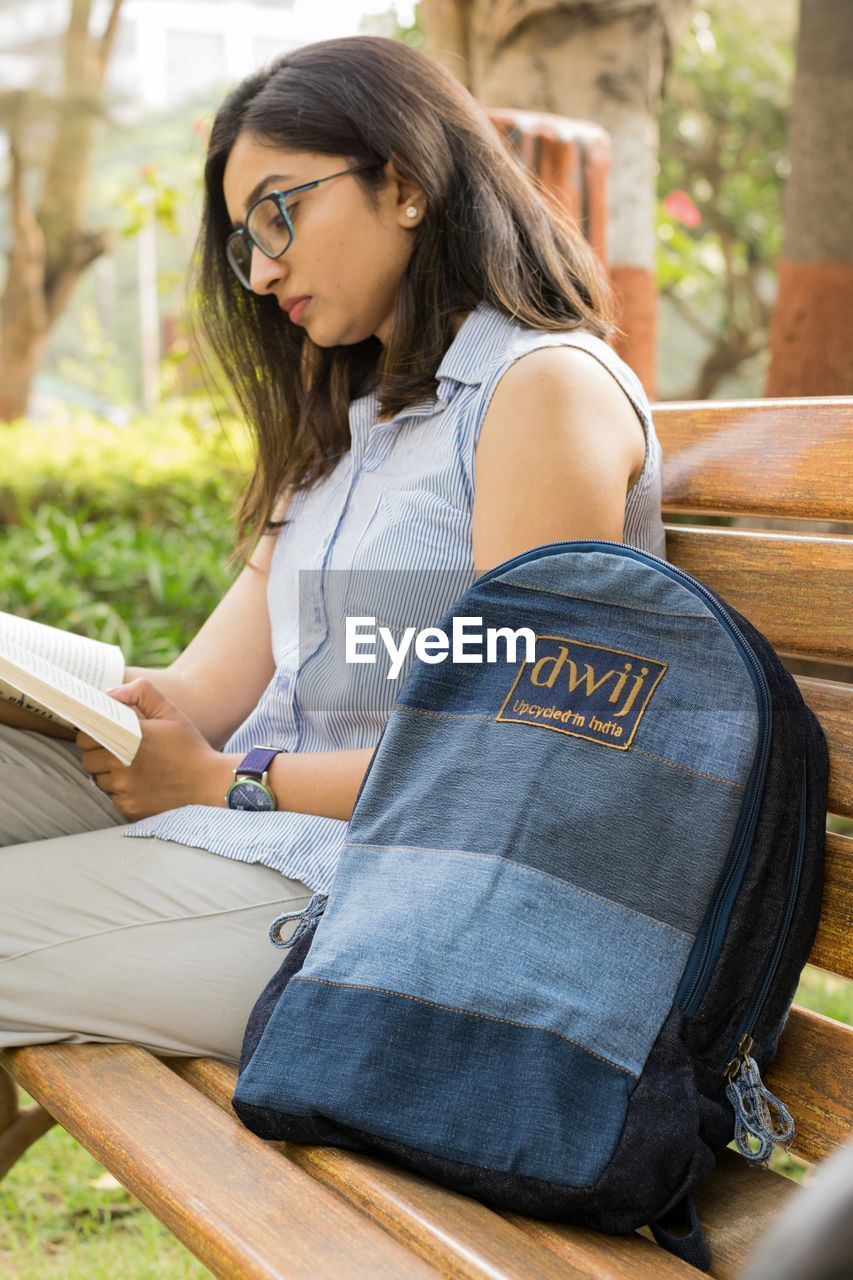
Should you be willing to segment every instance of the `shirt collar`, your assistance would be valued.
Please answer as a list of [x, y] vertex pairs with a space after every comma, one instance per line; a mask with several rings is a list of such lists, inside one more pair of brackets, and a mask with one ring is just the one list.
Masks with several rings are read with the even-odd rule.
[[375, 389], [352, 403], [350, 411], [351, 431], [355, 434], [372, 426], [372, 433], [395, 425], [404, 419], [428, 416], [440, 411], [453, 400], [462, 385], [476, 386], [481, 383], [488, 365], [487, 353], [501, 351], [501, 343], [514, 323], [512, 319], [482, 300], [467, 315], [443, 356], [435, 375], [438, 384], [436, 395], [402, 409], [389, 421], [380, 425], [375, 423], [379, 396]]
[[501, 340], [513, 325], [512, 319], [488, 303], [481, 301], [469, 312], [443, 356], [435, 375], [439, 382], [450, 380], [467, 385], [477, 385], [482, 382], [488, 363], [487, 355], [500, 350]]

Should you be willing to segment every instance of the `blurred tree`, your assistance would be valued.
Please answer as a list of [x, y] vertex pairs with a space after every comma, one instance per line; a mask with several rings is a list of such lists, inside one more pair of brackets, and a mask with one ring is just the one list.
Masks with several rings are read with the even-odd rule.
[[779, 267], [779, 285], [771, 332], [771, 361], [766, 394], [771, 396], [846, 395], [853, 393], [853, 353], [850, 338], [853, 321], [853, 19], [849, 0], [802, 0], [790, 132], [791, 170], [784, 193], [784, 239]]
[[[89, 29], [95, 0], [70, 0], [70, 20], [63, 40], [64, 80], [61, 97], [51, 100], [34, 90], [8, 92], [1, 97], [2, 121], [8, 134], [11, 236], [5, 285], [0, 308], [0, 421], [9, 421], [25, 413], [32, 383], [44, 352], [51, 327], [65, 308], [81, 274], [106, 249], [106, 233], [84, 228], [85, 203], [94, 127], [101, 112], [106, 71], [115, 40], [122, 0], [111, 0], [104, 32], [96, 37]], [[39, 150], [39, 142], [44, 152], [37, 208], [31, 202], [32, 149]]]
[[781, 192], [787, 168], [786, 130], [793, 72], [792, 32], [760, 6], [742, 10], [723, 0], [711, 0], [693, 14], [688, 31], [679, 48], [660, 118], [659, 237], [658, 282], [661, 295], [702, 343], [703, 354], [697, 371], [670, 392], [673, 398], [701, 400], [712, 396], [720, 384], [766, 354], [772, 305], [774, 268], [781, 248]]
[[693, 0], [421, 0], [419, 15], [428, 51], [454, 71], [484, 106], [547, 111], [596, 122], [608, 131], [612, 144], [607, 261], [620, 308], [619, 322], [629, 336], [615, 346], [642, 378], [650, 395], [655, 395], [657, 299], [655, 264], [658, 115], [673, 49], [689, 17]]

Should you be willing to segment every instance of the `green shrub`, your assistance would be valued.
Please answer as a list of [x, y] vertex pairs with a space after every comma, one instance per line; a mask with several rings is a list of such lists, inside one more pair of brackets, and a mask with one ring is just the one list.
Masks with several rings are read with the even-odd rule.
[[148, 666], [167, 666], [187, 644], [234, 579], [226, 564], [234, 542], [234, 506], [249, 470], [248, 435], [232, 422], [227, 433], [195, 403], [184, 400], [121, 427], [79, 412], [46, 424], [19, 423], [3, 430], [4, 447], [0, 461], [0, 609], [122, 646], [128, 664]]
[[77, 519], [128, 519], [143, 526], [181, 523], [186, 508], [198, 502], [219, 511], [222, 523], [231, 523], [233, 502], [245, 482], [250, 464], [249, 434], [233, 419], [222, 424], [211, 415], [205, 401], [184, 399], [166, 402], [153, 413], [139, 415], [126, 425], [119, 425], [77, 409], [59, 410], [49, 422], [22, 422], [0, 428], [3, 447], [0, 451], [0, 524], [19, 524], [42, 503], [56, 504]]

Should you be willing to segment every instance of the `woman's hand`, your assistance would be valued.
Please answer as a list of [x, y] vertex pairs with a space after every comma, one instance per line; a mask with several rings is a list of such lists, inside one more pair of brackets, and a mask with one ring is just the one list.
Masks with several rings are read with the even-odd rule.
[[81, 764], [99, 788], [109, 795], [118, 811], [132, 821], [190, 803], [222, 805], [224, 794], [230, 781], [233, 762], [212, 747], [187, 717], [162, 695], [148, 679], [139, 678], [108, 691], [110, 696], [134, 708], [141, 721], [142, 739], [132, 764], [126, 767], [111, 753], [83, 732], [77, 733], [75, 740], [82, 753]]

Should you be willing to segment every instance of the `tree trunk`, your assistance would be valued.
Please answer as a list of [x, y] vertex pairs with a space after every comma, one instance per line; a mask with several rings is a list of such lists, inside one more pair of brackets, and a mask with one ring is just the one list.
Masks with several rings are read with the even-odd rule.
[[10, 206], [11, 240], [6, 283], [0, 308], [0, 420], [11, 421], [25, 412], [30, 387], [45, 347], [48, 325], [43, 283], [45, 251], [43, 232], [27, 203], [24, 187], [24, 177], [17, 123], [12, 122], [9, 141], [10, 163]]
[[88, 32], [93, 0], [71, 0], [70, 17], [64, 43], [65, 62], [63, 99], [57, 103], [50, 158], [42, 176], [40, 206], [35, 214], [27, 199], [28, 182], [23, 159], [26, 124], [25, 96], [12, 114], [9, 135], [11, 178], [11, 241], [4, 292], [0, 306], [0, 421], [10, 421], [25, 414], [33, 381], [45, 352], [50, 329], [64, 310], [82, 273], [106, 249], [106, 234], [82, 229], [94, 126], [101, 107], [106, 70], [114, 43], [122, 0], [113, 0], [105, 30], [99, 39]]
[[628, 336], [614, 346], [639, 375], [651, 397], [656, 394], [656, 205], [658, 137], [657, 116], [673, 45], [688, 19], [692, 0], [422, 0], [419, 12], [429, 51], [461, 78], [483, 106], [548, 111], [601, 124], [610, 135], [612, 147], [609, 193], [607, 261], [619, 308], [617, 320]]
[[766, 392], [768, 396], [843, 395], [853, 394], [853, 234], [853, 28], [849, 0], [801, 0], [790, 134], [791, 169], [783, 197], [784, 237], [778, 276], [778, 292], [771, 325], [771, 357]]

